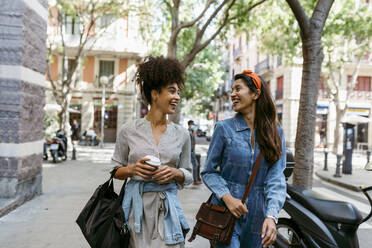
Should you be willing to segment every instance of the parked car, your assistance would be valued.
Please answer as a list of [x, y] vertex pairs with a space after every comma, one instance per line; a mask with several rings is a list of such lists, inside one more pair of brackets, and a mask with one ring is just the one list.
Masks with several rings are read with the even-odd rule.
[[204, 124], [200, 124], [202, 125], [198, 125], [196, 134], [197, 134], [198, 137], [205, 137], [208, 129], [209, 128], [208, 125]]
[[198, 128], [197, 131], [197, 136], [200, 137], [205, 137], [206, 135], [206, 131], [204, 131]]

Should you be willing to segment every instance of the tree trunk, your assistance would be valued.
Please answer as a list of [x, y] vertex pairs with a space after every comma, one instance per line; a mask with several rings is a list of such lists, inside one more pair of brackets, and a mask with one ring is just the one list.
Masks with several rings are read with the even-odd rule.
[[176, 44], [177, 40], [175, 39], [171, 39], [168, 44], [168, 48], [167, 57], [170, 58], [177, 58], [177, 42]]
[[344, 109], [341, 109], [340, 104], [341, 103], [337, 103], [336, 106], [336, 124], [334, 134], [335, 136], [334, 141], [334, 145], [333, 150], [334, 154], [338, 155], [342, 155], [343, 150], [342, 148], [343, 136], [341, 120], [345, 112]]
[[313, 36], [306, 39], [302, 39], [303, 43], [302, 47], [303, 51], [303, 62], [302, 81], [300, 102], [295, 145], [295, 160], [296, 166], [294, 170], [293, 183], [306, 188], [312, 188], [313, 167], [314, 159], [313, 153], [314, 147], [314, 139], [316, 116], [316, 112], [318, 93], [321, 66], [324, 56], [320, 38], [315, 40]]

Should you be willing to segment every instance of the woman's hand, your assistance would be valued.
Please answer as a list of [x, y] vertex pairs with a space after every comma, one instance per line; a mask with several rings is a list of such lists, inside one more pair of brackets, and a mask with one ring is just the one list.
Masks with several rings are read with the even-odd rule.
[[267, 247], [273, 244], [276, 239], [277, 233], [276, 225], [274, 219], [269, 217], [267, 217], [264, 221], [262, 229], [262, 233], [261, 238], [263, 238], [262, 242], [263, 246], [263, 247]]
[[241, 200], [233, 197], [232, 195], [228, 193], [223, 196], [222, 199], [223, 200], [230, 211], [236, 218], [240, 218], [241, 215], [249, 213], [248, 212], [246, 204], [243, 204]]
[[183, 183], [184, 177], [183, 172], [175, 168], [165, 165], [163, 166], [158, 168], [153, 175], [152, 178], [154, 180], [158, 183], [161, 184], [169, 183], [175, 180], [180, 183]]
[[135, 164], [131, 165], [130, 166], [130, 175], [133, 176], [137, 175], [145, 179], [149, 179], [150, 180], [154, 174], [154, 171], [158, 168], [156, 168], [145, 163], [145, 161], [151, 160], [147, 158], [140, 158]]

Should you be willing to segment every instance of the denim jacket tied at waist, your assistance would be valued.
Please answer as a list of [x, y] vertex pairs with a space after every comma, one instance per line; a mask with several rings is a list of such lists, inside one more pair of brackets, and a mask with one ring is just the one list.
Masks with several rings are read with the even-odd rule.
[[165, 208], [164, 219], [164, 240], [167, 245], [176, 244], [184, 241], [184, 238], [186, 234], [190, 229], [188, 225], [177, 196], [178, 189], [176, 183], [164, 184], [160, 184], [152, 182], [147, 182], [130, 180], [125, 189], [125, 194], [122, 205], [125, 215], [126, 221], [128, 221], [131, 208], [133, 208], [134, 214], [134, 230], [137, 234], [141, 232], [141, 225], [143, 212], [142, 195], [145, 192], [161, 192], [165, 195], [164, 204]]

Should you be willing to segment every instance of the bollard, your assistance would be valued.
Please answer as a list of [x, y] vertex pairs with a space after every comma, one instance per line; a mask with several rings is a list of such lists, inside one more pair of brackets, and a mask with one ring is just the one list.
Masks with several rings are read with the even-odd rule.
[[200, 171], [201, 163], [200, 164], [201, 158], [201, 154], [196, 154], [197, 161], [198, 165], [198, 174], [197, 172], [198, 177], [198, 181], [201, 181], [200, 175]]
[[370, 161], [370, 159], [371, 151], [369, 150], [367, 150], [367, 165]]
[[71, 157], [72, 160], [76, 160], [76, 153], [75, 144], [73, 140], [72, 144], [73, 146], [72, 155], [72, 159]]
[[337, 155], [336, 171], [334, 175], [334, 177], [341, 177], [340, 169], [341, 165], [341, 161], [342, 155]]
[[323, 170], [326, 171], [328, 171], [327, 162], [328, 162], [327, 159], [328, 155], [328, 151], [326, 149], [324, 152], [325, 159], [324, 160], [324, 166]]

